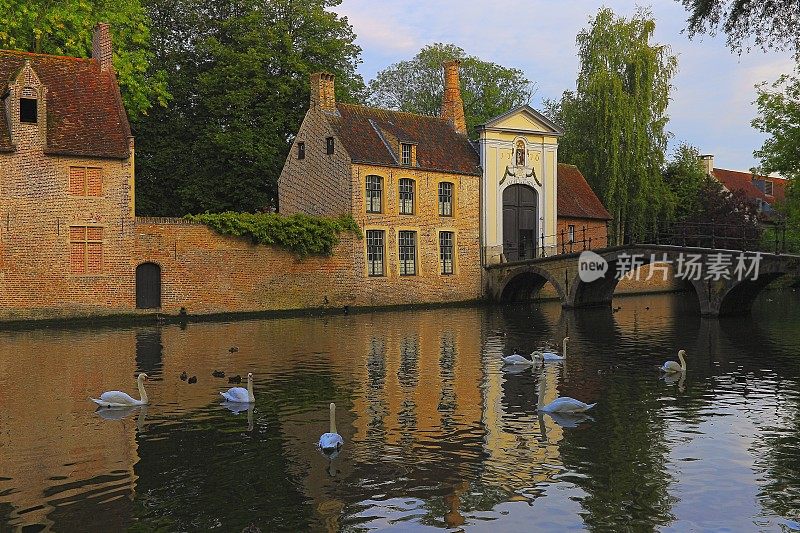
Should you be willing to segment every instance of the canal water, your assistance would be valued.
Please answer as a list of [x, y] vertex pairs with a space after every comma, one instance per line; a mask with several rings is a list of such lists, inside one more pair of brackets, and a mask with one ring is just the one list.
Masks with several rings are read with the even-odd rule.
[[[641, 296], [615, 299], [619, 308], [564, 312], [557, 303], [487, 308], [464, 308], [149, 327], [78, 329], [46, 328], [0, 333], [0, 531], [239, 531], [252, 524], [264, 531], [347, 530], [594, 531], [800, 531], [800, 294], [788, 290], [760, 295], [752, 319], [709, 320], [700, 318], [693, 294]], [[128, 412], [97, 412], [88, 398], [113, 388], [136, 394], [135, 375], [146, 371], [150, 406]], [[571, 338], [566, 361], [512, 374], [502, 368], [501, 355], [557, 347], [566, 334]], [[231, 386], [212, 371], [255, 376], [255, 406], [241, 411], [221, 405], [219, 392]], [[588, 418], [574, 419], [536, 414], [539, 393], [548, 401], [560, 395], [598, 403]], [[315, 449], [319, 436], [328, 429], [328, 403], [337, 404], [337, 429], [346, 442], [339, 456], [330, 462]], [[674, 356], [680, 347], [689, 353], [686, 379], [665, 380], [655, 367]], [[195, 385], [179, 380], [181, 372], [198, 377]]]

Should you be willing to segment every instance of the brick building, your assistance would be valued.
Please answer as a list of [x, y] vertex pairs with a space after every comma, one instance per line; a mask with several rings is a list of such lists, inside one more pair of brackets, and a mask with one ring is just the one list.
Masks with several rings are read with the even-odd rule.
[[607, 225], [611, 217], [578, 168], [573, 165], [558, 163], [557, 168], [558, 191], [557, 204], [557, 249], [558, 253], [565, 252], [580, 251], [586, 248], [595, 248], [607, 246]]
[[717, 180], [730, 192], [741, 191], [745, 196], [757, 205], [762, 218], [766, 223], [774, 219], [774, 206], [785, 199], [787, 179], [775, 176], [758, 175], [751, 172], [736, 171], [714, 167], [714, 155], [707, 154], [700, 156], [700, 164], [706, 174]]
[[479, 197], [481, 172], [477, 153], [467, 138], [456, 61], [446, 65], [445, 86], [440, 117], [434, 117], [335, 102], [334, 76], [324, 73], [312, 74], [310, 107], [296, 137], [279, 179], [279, 211], [284, 214], [299, 212], [318, 215], [351, 214], [364, 231], [364, 241], [355, 251], [355, 272], [359, 285], [382, 301], [396, 301], [398, 293], [409, 302], [473, 300], [480, 297]]

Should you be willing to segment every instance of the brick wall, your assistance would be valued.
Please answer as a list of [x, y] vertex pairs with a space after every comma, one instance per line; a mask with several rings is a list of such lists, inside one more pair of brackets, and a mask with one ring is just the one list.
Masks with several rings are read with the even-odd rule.
[[[562, 230], [564, 236], [563, 240], [564, 250], [568, 253], [570, 252], [569, 233], [569, 225], [574, 226], [574, 240], [577, 241], [573, 244], [572, 251], [578, 252], [584, 250], [583, 240], [587, 240], [586, 249], [590, 248], [588, 241], [591, 238], [591, 248], [598, 248], [607, 246], [607, 228], [604, 220], [585, 219], [558, 217], [557, 224], [558, 239], [557, 237], [558, 254], [562, 252]], [[582, 231], [585, 227], [586, 231]]]

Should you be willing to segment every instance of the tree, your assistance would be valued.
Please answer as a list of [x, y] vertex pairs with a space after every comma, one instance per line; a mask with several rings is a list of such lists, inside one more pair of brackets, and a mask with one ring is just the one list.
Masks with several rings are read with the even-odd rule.
[[443, 89], [443, 74], [442, 63], [448, 60], [457, 59], [461, 61], [460, 77], [465, 115], [469, 135], [474, 136], [476, 126], [516, 106], [528, 103], [533, 93], [533, 86], [521, 70], [506, 67], [471, 56], [467, 56], [464, 50], [452, 44], [437, 43], [423, 47], [412, 60], [399, 62], [379, 72], [369, 84], [370, 103], [375, 106], [426, 115], [437, 116], [440, 111]]
[[137, 138], [137, 210], [142, 214], [173, 216], [200, 212], [255, 211], [274, 203], [278, 179], [294, 134], [298, 131], [309, 103], [309, 74], [323, 69], [335, 73], [337, 98], [348, 102], [361, 97], [365, 86], [356, 72], [360, 51], [348, 21], [328, 10], [340, 0], [223, 0], [211, 3], [201, 0], [150, 0], [149, 11], [154, 23], [155, 65], [170, 72], [169, 90], [175, 96], [170, 109], [154, 113], [133, 125]]
[[741, 52], [747, 41], [753, 38], [756, 45], [764, 49], [774, 49], [779, 50], [790, 49], [800, 54], [800, 3], [796, 0], [765, 0], [761, 1], [743, 0], [680, 0], [689, 12], [688, 29], [691, 38], [697, 34], [706, 33], [714, 35], [720, 27], [726, 35], [728, 44], [733, 50]]
[[558, 105], [550, 107], [556, 121], [562, 124], [566, 131], [559, 145], [561, 160], [578, 165], [601, 197], [613, 217], [612, 236], [620, 243], [626, 235], [639, 236], [654, 230], [659, 220], [671, 213], [671, 196], [663, 182], [662, 169], [668, 136], [665, 130], [668, 119], [666, 113], [672, 80], [677, 68], [677, 60], [666, 45], [650, 44], [655, 28], [655, 23], [649, 11], [639, 9], [630, 20], [618, 17], [609, 8], [601, 8], [588, 28], [580, 32], [577, 37], [581, 66], [575, 91], [566, 91]]
[[152, 55], [149, 50], [150, 30], [150, 20], [139, 0], [60, 0], [0, 0], [0, 11], [3, 15], [0, 31], [0, 48], [78, 57], [91, 57], [92, 28], [99, 22], [110, 22], [114, 51], [113, 62], [121, 88], [124, 104], [130, 117], [134, 118], [146, 112], [154, 105], [166, 105], [170, 95], [166, 89], [165, 74], [163, 70], [151, 68]]
[[701, 191], [707, 177], [699, 163], [699, 151], [694, 147], [682, 142], [675, 150], [664, 171], [664, 180], [673, 195], [674, 205], [674, 215], [677, 220], [684, 220], [698, 217], [702, 211], [702, 200]]

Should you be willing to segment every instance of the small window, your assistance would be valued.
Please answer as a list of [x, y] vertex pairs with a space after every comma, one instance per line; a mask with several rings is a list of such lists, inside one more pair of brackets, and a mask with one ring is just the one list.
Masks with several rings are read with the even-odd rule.
[[401, 178], [399, 181], [399, 214], [414, 214], [414, 180], [406, 178]]
[[442, 275], [449, 275], [453, 274], [454, 248], [454, 233], [449, 231], [443, 231], [439, 233], [440, 257], [440, 270]]
[[774, 190], [773, 182], [768, 180], [765, 180], [765, 193], [766, 195], [773, 196]]
[[401, 164], [408, 166], [412, 164], [412, 145], [407, 143], [401, 143]]
[[381, 230], [366, 230], [367, 260], [368, 275], [371, 277], [385, 276], [384, 263], [385, 249], [384, 245], [385, 241], [384, 238], [385, 232]]
[[37, 100], [32, 98], [20, 98], [20, 122], [27, 123], [37, 123], [38, 119], [37, 104]]
[[521, 139], [517, 141], [516, 146], [515, 154], [516, 160], [515, 162], [518, 167], [525, 167], [525, 144]]
[[103, 269], [103, 227], [72, 226], [70, 230], [70, 271], [74, 274], [94, 274], [101, 273]]
[[568, 242], [570, 243], [574, 243], [575, 241], [575, 226], [573, 225], [568, 225]]
[[438, 188], [439, 210], [439, 216], [453, 216], [453, 183], [449, 182], [440, 182]]
[[400, 276], [409, 276], [416, 275], [416, 249], [417, 233], [414, 231], [399, 231], [399, 248]]
[[334, 153], [334, 137], [327, 137], [326, 140], [326, 152], [329, 156], [330, 155]]
[[382, 199], [383, 177], [371, 175], [366, 177], [366, 211], [369, 213], [382, 213]]
[[297, 159], [302, 161], [305, 157], [305, 143], [303, 142], [298, 142], [297, 145]]

